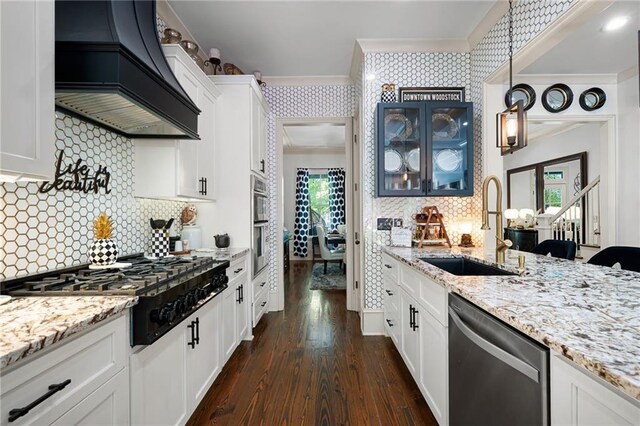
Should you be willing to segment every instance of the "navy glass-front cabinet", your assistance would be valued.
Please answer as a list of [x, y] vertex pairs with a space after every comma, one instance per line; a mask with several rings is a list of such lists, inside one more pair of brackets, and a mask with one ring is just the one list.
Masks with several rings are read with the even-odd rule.
[[377, 196], [385, 197], [394, 196], [473, 196], [473, 103], [435, 101], [416, 103], [378, 103], [376, 132], [377, 130]]

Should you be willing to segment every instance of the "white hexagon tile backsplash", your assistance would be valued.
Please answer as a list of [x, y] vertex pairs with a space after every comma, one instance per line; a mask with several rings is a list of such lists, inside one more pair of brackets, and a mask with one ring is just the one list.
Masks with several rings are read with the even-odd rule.
[[[53, 190], [42, 194], [39, 182], [0, 184], [0, 197], [3, 201], [0, 217], [0, 278], [9, 278], [45, 270], [86, 263], [89, 245], [93, 238], [92, 221], [102, 210], [112, 216], [115, 225], [114, 236], [122, 255], [149, 251], [150, 231], [149, 218], [178, 218], [184, 204], [180, 202], [139, 199], [134, 198], [134, 146], [130, 139], [72, 117], [57, 112], [55, 137], [57, 152], [64, 151], [63, 164], [68, 165], [79, 159], [93, 171], [102, 166], [106, 166], [111, 176], [109, 194], [103, 188], [96, 193], [85, 193]], [[178, 223], [173, 230], [180, 232]]]

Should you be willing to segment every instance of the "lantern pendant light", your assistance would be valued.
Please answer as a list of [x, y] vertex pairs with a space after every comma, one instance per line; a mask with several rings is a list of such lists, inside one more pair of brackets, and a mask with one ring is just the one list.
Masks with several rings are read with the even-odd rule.
[[501, 155], [512, 153], [527, 146], [527, 131], [526, 112], [524, 109], [524, 103], [521, 99], [514, 104], [512, 102], [513, 74], [512, 66], [513, 58], [513, 0], [509, 0], [509, 83], [508, 98], [511, 104], [505, 111], [498, 113], [496, 117], [497, 129], [497, 147], [501, 149]]

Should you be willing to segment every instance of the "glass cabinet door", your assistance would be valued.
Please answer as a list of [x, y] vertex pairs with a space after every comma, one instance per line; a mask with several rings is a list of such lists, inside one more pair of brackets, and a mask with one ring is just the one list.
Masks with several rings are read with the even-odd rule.
[[429, 130], [427, 137], [427, 161], [428, 165], [427, 188], [427, 195], [447, 195], [464, 196], [473, 194], [473, 115], [471, 103], [449, 102], [428, 102], [426, 108], [426, 119]]
[[423, 184], [425, 176], [425, 154], [426, 140], [423, 127], [424, 123], [424, 104], [414, 103], [378, 104], [377, 127], [377, 196], [411, 196], [424, 194]]

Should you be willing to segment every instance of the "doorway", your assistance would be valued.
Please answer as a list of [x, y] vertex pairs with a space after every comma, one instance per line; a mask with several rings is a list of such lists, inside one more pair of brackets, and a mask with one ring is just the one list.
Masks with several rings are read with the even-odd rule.
[[[289, 244], [277, 244], [277, 259], [283, 259], [286, 249], [291, 265], [301, 262], [311, 262], [319, 270], [315, 273], [322, 279], [324, 264], [320, 251], [320, 243], [326, 243], [330, 249], [344, 249], [343, 260], [344, 265], [342, 283], [346, 291], [347, 310], [360, 311], [359, 283], [360, 257], [353, 249], [361, 233], [359, 223], [353, 223], [354, 206], [360, 212], [360, 200], [353, 197], [353, 125], [351, 117], [323, 118], [276, 119], [277, 194], [277, 235], [285, 235], [287, 230], [290, 237]], [[285, 291], [284, 285], [285, 273], [285, 262], [278, 262], [278, 284], [277, 299], [278, 310], [284, 309]], [[296, 231], [297, 210], [304, 202], [309, 204], [309, 220]], [[340, 260], [327, 262], [335, 278]], [[333, 245], [331, 232], [345, 236], [343, 240]], [[323, 238], [315, 232], [319, 224], [325, 234]], [[332, 210], [336, 205], [343, 206], [341, 212], [337, 214]], [[342, 191], [335, 191], [337, 180], [343, 186]], [[300, 198], [300, 185], [304, 185], [304, 197]]]

